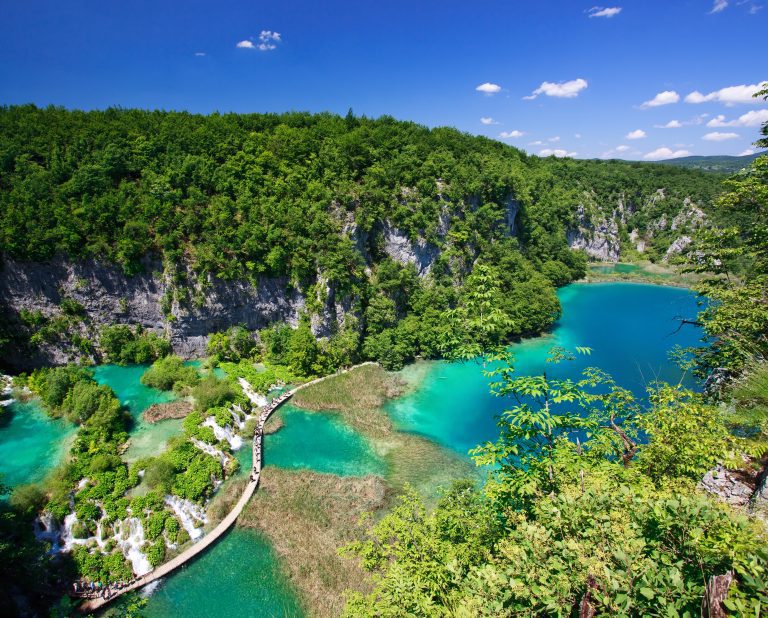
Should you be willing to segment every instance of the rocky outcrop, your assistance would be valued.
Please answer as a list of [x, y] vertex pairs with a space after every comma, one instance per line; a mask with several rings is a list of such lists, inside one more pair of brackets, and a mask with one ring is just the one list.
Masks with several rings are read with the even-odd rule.
[[676, 239], [669, 247], [666, 252], [665, 256], [663, 258], [663, 262], [668, 262], [671, 257], [675, 255], [683, 252], [692, 242], [692, 237], [683, 235]]
[[584, 206], [580, 204], [577, 209], [576, 216], [576, 227], [567, 231], [567, 242], [572, 249], [584, 250], [590, 258], [599, 261], [618, 262], [620, 255], [620, 242], [617, 221], [612, 218], [606, 218], [596, 221], [589, 217]]
[[[176, 353], [184, 357], [196, 357], [204, 354], [209, 334], [241, 324], [251, 330], [261, 329], [275, 322], [286, 322], [295, 325], [305, 307], [305, 299], [301, 292], [285, 278], [259, 278], [252, 281], [226, 281], [210, 276], [201, 280], [186, 272], [183, 287], [189, 293], [186, 301], [173, 300], [174, 288], [158, 262], [146, 261], [144, 272], [128, 278], [118, 267], [90, 260], [74, 263], [59, 258], [45, 263], [28, 263], [5, 260], [0, 275], [0, 310], [11, 327], [20, 327], [18, 315], [21, 310], [38, 311], [49, 317], [59, 315], [61, 301], [66, 298], [75, 301], [83, 306], [85, 322], [93, 333], [102, 326], [120, 323], [135, 325], [168, 337]], [[338, 299], [334, 289], [326, 283], [322, 309], [313, 319], [313, 326], [318, 337], [330, 333], [351, 305], [350, 299]], [[35, 358], [24, 359], [31, 364], [68, 362], [69, 358], [65, 352], [55, 346], [44, 346]], [[24, 366], [20, 359], [6, 359], [10, 365]]]
[[743, 510], [756, 517], [768, 522], [768, 464], [763, 460], [762, 464], [755, 467], [748, 465], [750, 461], [745, 458], [745, 467], [737, 470], [730, 470], [719, 464], [713, 469], [707, 472], [699, 484], [700, 488], [732, 506]]
[[438, 247], [420, 238], [414, 242], [398, 229], [386, 222], [382, 231], [384, 244], [383, 251], [393, 260], [405, 264], [413, 264], [420, 276], [426, 276], [441, 253]]
[[730, 471], [719, 463], [714, 469], [707, 472], [700, 482], [700, 487], [704, 490], [733, 506], [740, 507], [744, 507], [749, 504], [751, 498], [753, 493], [753, 488], [743, 480], [741, 476], [733, 471]]

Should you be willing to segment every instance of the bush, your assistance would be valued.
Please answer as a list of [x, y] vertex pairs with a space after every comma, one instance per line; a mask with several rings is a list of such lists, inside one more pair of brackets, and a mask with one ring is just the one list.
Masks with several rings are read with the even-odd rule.
[[194, 367], [185, 365], [182, 359], [177, 356], [169, 355], [155, 361], [152, 365], [141, 377], [141, 383], [150, 387], [165, 391], [172, 390], [179, 392], [198, 383], [200, 379], [197, 371]]
[[196, 403], [196, 410], [205, 411], [210, 408], [222, 406], [235, 400], [239, 395], [234, 386], [228, 381], [219, 379], [214, 376], [208, 376], [200, 381], [192, 390], [192, 395]]
[[115, 325], [104, 328], [101, 333], [99, 344], [106, 361], [122, 365], [129, 364], [146, 364], [171, 353], [171, 347], [168, 341], [151, 332], [143, 332], [139, 327], [135, 331], [128, 325]]
[[239, 362], [240, 360], [253, 357], [257, 350], [257, 344], [253, 334], [241, 326], [235, 326], [222, 333], [215, 333], [211, 335], [206, 350], [208, 355], [213, 357], [218, 362], [224, 361], [235, 362]]
[[41, 487], [35, 484], [29, 484], [15, 487], [10, 497], [10, 503], [15, 511], [25, 517], [30, 517], [35, 515], [41, 511], [45, 505], [46, 501], [46, 496]]

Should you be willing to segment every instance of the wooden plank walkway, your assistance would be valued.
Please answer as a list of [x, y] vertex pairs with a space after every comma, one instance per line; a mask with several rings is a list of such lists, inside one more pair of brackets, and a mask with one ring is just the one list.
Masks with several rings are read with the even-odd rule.
[[91, 613], [103, 607], [125, 593], [138, 589], [167, 575], [201, 553], [220, 538], [234, 523], [258, 487], [262, 465], [263, 441], [263, 428], [272, 413], [299, 390], [367, 365], [377, 365], [373, 362], [365, 362], [339, 372], [310, 381], [282, 394], [267, 405], [261, 412], [252, 443], [253, 457], [253, 467], [249, 482], [235, 506], [230, 512], [216, 527], [186, 550], [174, 558], [135, 580], [128, 586], [116, 591], [108, 598], [99, 597], [85, 600], [78, 608], [81, 613]]

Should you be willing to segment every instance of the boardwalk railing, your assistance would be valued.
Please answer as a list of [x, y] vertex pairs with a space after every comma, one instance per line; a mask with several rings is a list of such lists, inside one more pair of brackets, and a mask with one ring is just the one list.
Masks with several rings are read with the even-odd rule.
[[236, 505], [216, 527], [189, 548], [168, 562], [164, 563], [148, 573], [133, 580], [129, 585], [117, 590], [110, 590], [107, 597], [106, 589], [104, 595], [87, 600], [79, 606], [80, 613], [90, 613], [104, 606], [123, 594], [140, 588], [167, 575], [202, 552], [219, 539], [234, 523], [258, 487], [262, 467], [263, 439], [263, 429], [268, 419], [277, 408], [294, 395], [297, 391], [328, 379], [348, 372], [359, 367], [377, 364], [372, 362], [366, 362], [328, 376], [322, 377], [303, 384], [283, 393], [271, 401], [262, 409], [252, 443], [253, 457], [253, 466], [249, 481]]

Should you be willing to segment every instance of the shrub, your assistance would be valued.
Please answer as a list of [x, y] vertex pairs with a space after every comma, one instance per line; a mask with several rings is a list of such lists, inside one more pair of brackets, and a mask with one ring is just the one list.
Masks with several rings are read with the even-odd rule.
[[174, 355], [169, 355], [155, 361], [152, 365], [141, 377], [141, 381], [144, 385], [166, 391], [170, 390], [181, 391], [187, 387], [191, 387], [198, 383], [200, 379], [196, 369], [194, 367], [185, 365], [182, 359]]

